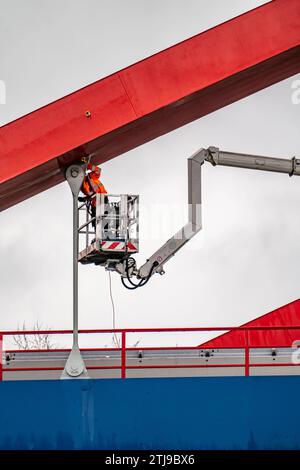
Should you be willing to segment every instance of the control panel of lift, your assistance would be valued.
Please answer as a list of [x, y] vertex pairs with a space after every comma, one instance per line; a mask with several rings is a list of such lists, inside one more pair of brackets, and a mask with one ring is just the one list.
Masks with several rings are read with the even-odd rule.
[[79, 239], [80, 243], [79, 248], [78, 261], [83, 264], [92, 264], [104, 266], [108, 269], [115, 269], [115, 264], [122, 263], [130, 256], [139, 251], [139, 196], [124, 194], [119, 195], [107, 194], [96, 194], [95, 199], [95, 208], [92, 207], [90, 200], [86, 200], [78, 206], [79, 216]]

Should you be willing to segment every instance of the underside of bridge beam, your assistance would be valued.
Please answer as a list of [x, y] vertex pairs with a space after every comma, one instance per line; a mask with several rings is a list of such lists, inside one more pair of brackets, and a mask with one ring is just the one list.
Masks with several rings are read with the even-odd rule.
[[0, 128], [0, 211], [5, 209], [63, 181], [65, 168], [71, 163], [79, 160], [81, 156], [92, 154], [92, 162], [99, 164], [190, 122], [300, 72], [300, 0], [275, 0], [195, 36], [81, 89]]

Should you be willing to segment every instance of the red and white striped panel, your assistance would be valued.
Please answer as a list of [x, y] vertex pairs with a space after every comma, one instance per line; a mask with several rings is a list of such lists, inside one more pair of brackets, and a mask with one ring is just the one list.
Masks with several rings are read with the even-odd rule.
[[135, 246], [130, 242], [129, 241], [127, 245], [128, 251], [133, 252], [137, 252], [138, 250], [136, 246]]
[[[126, 246], [125, 242], [112, 241], [108, 241], [106, 242], [102, 242], [101, 245], [101, 249], [104, 251], [126, 251]], [[137, 247], [130, 242], [129, 243], [128, 241], [127, 246], [128, 251], [132, 252], [136, 252], [138, 251]]]
[[126, 249], [125, 242], [111, 241], [107, 241], [109, 242], [102, 242], [101, 247], [102, 250], [107, 251], [125, 251]]

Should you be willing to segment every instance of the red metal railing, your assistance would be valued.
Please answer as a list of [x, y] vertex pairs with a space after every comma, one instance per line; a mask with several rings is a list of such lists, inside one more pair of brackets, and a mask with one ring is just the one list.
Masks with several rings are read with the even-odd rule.
[[[181, 328], [167, 328], [111, 329], [93, 329], [79, 330], [79, 334], [121, 334], [121, 347], [109, 348], [81, 348], [82, 351], [120, 351], [120, 365], [86, 366], [90, 370], [111, 370], [115, 369], [120, 370], [121, 378], [126, 378], [126, 371], [130, 369], [166, 369], [211, 368], [239, 368], [244, 367], [245, 376], [249, 376], [251, 367], [273, 367], [300, 366], [300, 364], [292, 362], [250, 363], [250, 349], [257, 349], [287, 347], [287, 345], [256, 345], [251, 343], [250, 338], [251, 331], [261, 331], [300, 330], [300, 326], [293, 325], [289, 326], [285, 326], [253, 326], [231, 327], [203, 327]], [[127, 365], [126, 360], [126, 355], [127, 351], [176, 350], [193, 350], [206, 349], [211, 350], [211, 347], [203, 348], [198, 345], [194, 346], [190, 346], [134, 347], [126, 347], [126, 335], [130, 333], [171, 333], [194, 332], [227, 332], [229, 331], [244, 331], [243, 344], [231, 346], [221, 346], [217, 349], [244, 349], [244, 363], [208, 364], [151, 364]], [[0, 332], [0, 353], [2, 359], [3, 347], [3, 341], [5, 336], [28, 335], [61, 335], [72, 334], [72, 330], [31, 330], [19, 331], [4, 331]], [[63, 370], [63, 367], [30, 367], [14, 368], [4, 367], [1, 359], [0, 364], [0, 380], [3, 380], [3, 372], [34, 371], [56, 371]], [[6, 350], [7, 353], [18, 352], [22, 352], [26, 353], [51, 351], [55, 352], [70, 351], [70, 349], [64, 348], [47, 350], [43, 349]], [[205, 342], [214, 341], [212, 339]]]

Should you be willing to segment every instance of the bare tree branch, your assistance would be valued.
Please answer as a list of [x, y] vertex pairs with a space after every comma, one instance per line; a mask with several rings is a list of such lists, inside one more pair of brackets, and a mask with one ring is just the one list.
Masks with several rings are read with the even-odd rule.
[[21, 330], [18, 326], [18, 330], [21, 333], [13, 336], [13, 341], [17, 348], [21, 350], [25, 350], [36, 349], [34, 350], [43, 349], [48, 350], [57, 348], [60, 346], [57, 344], [52, 342], [51, 335], [48, 333], [44, 334], [38, 332], [45, 329], [49, 330], [49, 328], [44, 328], [42, 323], [36, 322], [31, 330], [35, 331], [37, 334], [30, 335], [22, 334], [22, 330], [25, 331], [27, 330], [25, 321], [24, 321]]

